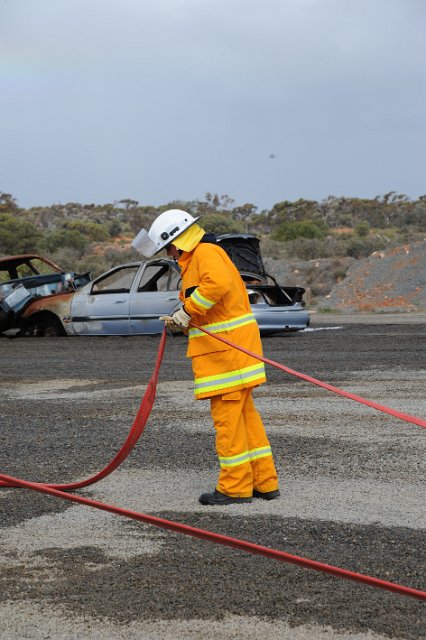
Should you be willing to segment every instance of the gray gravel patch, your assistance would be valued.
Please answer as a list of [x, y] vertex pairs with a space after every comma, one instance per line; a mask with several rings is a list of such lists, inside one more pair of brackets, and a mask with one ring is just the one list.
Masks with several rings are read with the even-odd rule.
[[[4, 489], [0, 491], [0, 637], [9, 638], [130, 638], [249, 637], [306, 639], [395, 638], [418, 640], [426, 636], [423, 604], [410, 599], [175, 534], [30, 492]], [[421, 464], [424, 454], [426, 431], [303, 383], [268, 369], [269, 383], [257, 390], [257, 402], [267, 426], [284, 490], [281, 500], [207, 510], [197, 503], [198, 493], [214, 487], [217, 469], [214, 451], [214, 432], [206, 403], [192, 401], [191, 369], [185, 357], [185, 339], [168, 340], [156, 404], [141, 440], [123, 466], [114, 475], [81, 493], [92, 497], [419, 588], [424, 587], [425, 528], [424, 481]], [[111, 459], [126, 436], [151, 372], [159, 338], [0, 340], [3, 359], [7, 364], [0, 373], [0, 470], [17, 476], [49, 481], [78, 480], [98, 470]], [[401, 410], [424, 415], [426, 324], [369, 325], [345, 323], [340, 331], [321, 331], [264, 340], [265, 355], [290, 367]]]
[[0, 619], [5, 620], [5, 626], [0, 631], [0, 639], [5, 640], [33, 640], [34, 630], [43, 628], [44, 638], [54, 638], [58, 640], [75, 640], [80, 637], [86, 640], [102, 640], [113, 637], [117, 640], [174, 640], [178, 639], [197, 640], [201, 637], [205, 640], [238, 640], [242, 638], [249, 640], [257, 640], [261, 638], [280, 638], [284, 640], [380, 640], [385, 637], [368, 632], [360, 634], [344, 633], [337, 633], [332, 629], [319, 626], [306, 626], [295, 628], [285, 623], [272, 623], [255, 617], [245, 618], [238, 616], [230, 616], [221, 621], [192, 619], [187, 621], [177, 620], [164, 621], [160, 619], [152, 621], [144, 621], [128, 624], [114, 624], [107, 620], [98, 620], [85, 616], [66, 617], [66, 611], [62, 616], [55, 607], [41, 606], [26, 606], [20, 608], [13, 604], [5, 603], [0, 605]]

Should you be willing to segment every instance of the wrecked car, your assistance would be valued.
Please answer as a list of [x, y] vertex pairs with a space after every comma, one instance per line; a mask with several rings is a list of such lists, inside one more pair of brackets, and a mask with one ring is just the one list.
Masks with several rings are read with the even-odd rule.
[[258, 237], [252, 234], [235, 233], [219, 234], [216, 239], [218, 244], [225, 250], [239, 271], [247, 289], [250, 303], [262, 334], [297, 331], [307, 328], [310, 322], [310, 318], [303, 299], [305, 288], [296, 286], [292, 287], [279, 285], [275, 278], [268, 274], [265, 269], [260, 249], [260, 241]]
[[26, 308], [35, 300], [74, 291], [80, 287], [91, 280], [89, 273], [79, 274], [72, 272], [66, 272], [59, 266], [49, 259], [37, 254], [24, 254], [0, 258], [0, 333], [15, 333], [21, 330], [21, 317]]
[[[63, 293], [34, 301], [26, 307], [21, 317], [22, 335], [29, 336], [64, 335], [136, 335], [157, 334], [162, 332], [164, 324], [158, 317], [172, 314], [179, 306], [180, 274], [178, 264], [167, 258], [156, 258], [144, 262], [138, 261], [116, 266], [72, 293]], [[252, 308], [262, 335], [303, 330], [309, 325], [309, 315], [304, 305], [303, 296], [305, 290], [301, 287], [283, 287], [266, 274], [260, 254], [258, 237], [248, 234], [225, 234], [217, 236], [216, 240], [227, 252], [239, 270], [246, 285]]]

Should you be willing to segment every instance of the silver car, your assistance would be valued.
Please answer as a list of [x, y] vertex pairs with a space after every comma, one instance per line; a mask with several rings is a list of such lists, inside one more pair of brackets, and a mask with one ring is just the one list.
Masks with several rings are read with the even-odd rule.
[[[164, 257], [143, 262], [138, 261], [117, 266], [70, 294], [66, 293], [37, 300], [28, 306], [22, 317], [22, 333], [27, 336], [48, 335], [134, 335], [157, 334], [162, 332], [164, 324], [158, 317], [172, 314], [179, 306], [180, 274], [178, 264]], [[245, 281], [252, 309], [262, 334], [296, 331], [306, 328], [309, 324], [309, 315], [304, 305], [303, 298], [304, 289], [300, 287], [283, 287], [264, 273], [262, 260], [258, 255], [254, 261], [250, 259], [252, 246], [256, 247], [257, 237], [246, 234], [229, 234], [217, 237], [217, 241], [229, 253]], [[243, 264], [238, 264], [238, 253], [243, 255]]]

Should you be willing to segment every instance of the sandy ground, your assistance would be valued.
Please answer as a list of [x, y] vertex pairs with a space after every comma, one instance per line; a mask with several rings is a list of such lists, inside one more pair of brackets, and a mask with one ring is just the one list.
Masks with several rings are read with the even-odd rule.
[[[416, 600], [208, 543], [24, 490], [2, 489], [0, 493], [0, 638], [9, 640], [54, 638], [59, 640], [213, 638], [233, 639], [350, 640], [389, 638], [418, 639], [426, 637], [425, 606]], [[175, 520], [425, 590], [424, 573], [426, 508], [424, 475], [425, 431], [268, 367], [268, 384], [256, 390], [256, 400], [269, 434], [281, 480], [282, 497], [275, 501], [206, 509], [198, 503], [199, 492], [213, 489], [217, 472], [213, 432], [207, 403], [193, 401], [190, 366], [185, 357], [185, 337], [168, 339], [156, 401], [145, 432], [129, 458], [112, 476], [79, 493], [103, 501]], [[115, 454], [127, 433], [152, 370], [159, 338], [0, 339], [2, 370], [0, 377], [0, 471], [25, 478], [55, 482], [81, 479], [100, 469]], [[298, 334], [264, 339], [265, 355], [292, 368], [401, 411], [426, 416], [426, 316], [421, 314], [362, 316], [312, 314], [312, 329]]]
[[424, 324], [426, 317], [426, 311], [414, 311], [410, 313], [330, 313], [317, 313], [311, 311], [312, 326], [316, 327], [321, 326], [335, 326], [341, 324], [366, 324], [381, 325], [383, 324], [390, 325]]

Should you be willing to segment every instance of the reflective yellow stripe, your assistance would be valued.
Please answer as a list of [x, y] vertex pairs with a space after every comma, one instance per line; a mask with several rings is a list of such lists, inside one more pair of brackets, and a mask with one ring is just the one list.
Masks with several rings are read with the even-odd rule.
[[266, 457], [272, 455], [271, 447], [269, 446], [251, 450], [245, 451], [240, 454], [234, 456], [226, 457], [219, 457], [219, 462], [221, 468], [233, 467]]
[[263, 363], [258, 363], [258, 364], [224, 373], [195, 379], [195, 395], [218, 390], [231, 388], [246, 383], [266, 378], [265, 377], [265, 368]]
[[[255, 323], [256, 319], [252, 313], [251, 313], [238, 317], [234, 318], [228, 321], [211, 323], [203, 326], [203, 328], [208, 330], [213, 333], [218, 333], [235, 329], [246, 325], [251, 323]], [[194, 338], [198, 338], [206, 335], [201, 329], [190, 328], [188, 334], [190, 339]]]
[[246, 451], [238, 455], [229, 457], [219, 457], [220, 468], [236, 466], [250, 461], [250, 451]]
[[272, 456], [272, 451], [270, 446], [266, 446], [268, 447], [264, 447], [252, 450], [249, 452], [251, 460], [255, 460], [269, 456]]
[[190, 298], [195, 304], [205, 309], [209, 309], [214, 306], [215, 302], [208, 299], [201, 295], [198, 291], [198, 289], [197, 289], [191, 294]]

